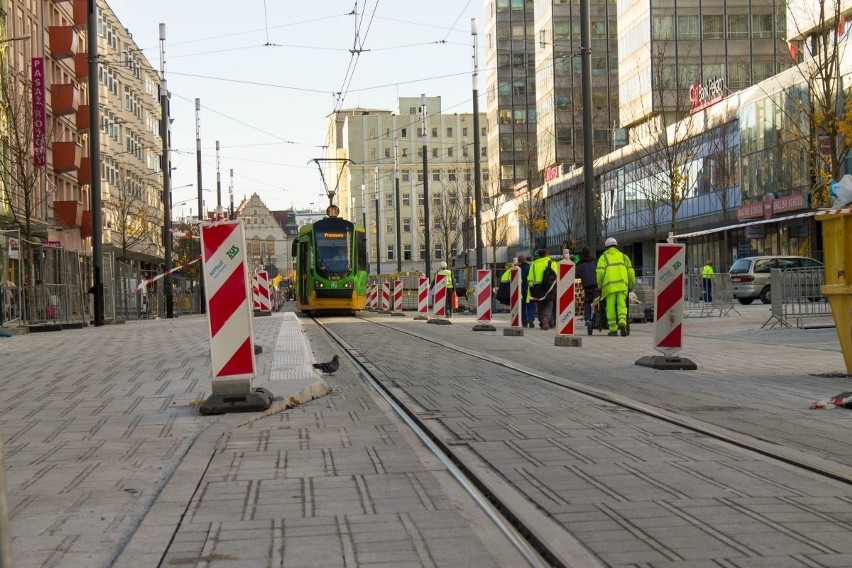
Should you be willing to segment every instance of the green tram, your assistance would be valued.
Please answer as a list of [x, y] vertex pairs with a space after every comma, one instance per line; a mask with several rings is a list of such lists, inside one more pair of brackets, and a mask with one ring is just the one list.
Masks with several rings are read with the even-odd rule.
[[292, 246], [292, 254], [296, 264], [296, 301], [298, 309], [309, 314], [342, 312], [352, 314], [365, 308], [367, 276], [367, 245], [365, 228], [338, 217], [339, 209], [333, 205], [327, 209], [328, 217], [314, 223], [302, 226]]

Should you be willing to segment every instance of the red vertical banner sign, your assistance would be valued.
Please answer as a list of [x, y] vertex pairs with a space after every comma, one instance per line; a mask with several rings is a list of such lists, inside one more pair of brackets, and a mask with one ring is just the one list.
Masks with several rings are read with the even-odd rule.
[[256, 370], [253, 340], [252, 315], [252, 305], [249, 283], [249, 274], [246, 266], [244, 230], [240, 221], [201, 222], [201, 242], [204, 272], [204, 285], [211, 345], [211, 359], [213, 375], [212, 394], [226, 394], [251, 392], [251, 378]]
[[45, 101], [46, 93], [45, 80], [44, 59], [41, 57], [34, 57], [31, 61], [31, 81], [32, 89], [31, 93], [32, 105], [33, 145], [33, 165], [38, 168], [45, 167], [46, 163], [46, 124]]

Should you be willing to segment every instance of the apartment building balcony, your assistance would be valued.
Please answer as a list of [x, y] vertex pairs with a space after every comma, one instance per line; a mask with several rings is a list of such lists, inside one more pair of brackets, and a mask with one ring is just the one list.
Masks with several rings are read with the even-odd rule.
[[52, 164], [55, 172], [60, 173], [65, 173], [75, 171], [80, 168], [81, 160], [81, 146], [76, 142], [54, 142], [52, 145]]
[[78, 96], [79, 90], [75, 84], [69, 83], [53, 84], [51, 87], [51, 107], [54, 115], [61, 116], [75, 114], [78, 110]]
[[80, 167], [77, 172], [77, 180], [80, 185], [86, 185], [91, 183], [91, 161], [90, 157], [82, 157], [80, 161]]
[[58, 225], [68, 229], [73, 228], [80, 227], [82, 223], [83, 205], [75, 200], [68, 200], [66, 201], [54, 201], [53, 205], [54, 219]]
[[85, 238], [93, 236], [92, 214], [91, 210], [84, 210], [82, 213], [82, 219], [80, 227], [80, 232], [81, 238]]
[[63, 59], [75, 57], [77, 53], [77, 33], [73, 26], [51, 26], [49, 29], [49, 43], [51, 54], [54, 59]]
[[85, 133], [89, 131], [90, 127], [90, 105], [86, 104], [78, 106], [76, 113], [76, 126], [79, 133]]
[[75, 59], [74, 66], [76, 78], [79, 80], [87, 80], [89, 72], [88, 56], [88, 52], [80, 52], [75, 55]]
[[87, 0], [73, 0], [72, 15], [74, 26], [77, 30], [85, 29], [88, 23], [88, 4]]

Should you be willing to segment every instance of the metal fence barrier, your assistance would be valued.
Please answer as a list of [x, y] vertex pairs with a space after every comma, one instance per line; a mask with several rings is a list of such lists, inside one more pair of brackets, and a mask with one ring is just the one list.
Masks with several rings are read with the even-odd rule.
[[796, 327], [805, 329], [804, 321], [819, 318], [832, 318], [828, 321], [819, 322], [810, 327], [834, 327], [834, 323], [830, 304], [821, 292], [821, 287], [825, 282], [824, 267], [814, 268], [771, 269], [770, 278], [771, 317], [763, 324], [762, 328], [771, 329], [777, 326], [786, 327], [792, 327], [791, 321], [795, 321]]
[[68, 284], [38, 284], [38, 285], [26, 287], [22, 290], [23, 316], [28, 325], [61, 324], [83, 324], [85, 320], [85, 306], [82, 291], [78, 285]]

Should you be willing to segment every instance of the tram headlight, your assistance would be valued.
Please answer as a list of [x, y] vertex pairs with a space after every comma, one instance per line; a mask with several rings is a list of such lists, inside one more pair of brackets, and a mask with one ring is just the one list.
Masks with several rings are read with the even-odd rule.
[[320, 288], [324, 288], [324, 283], [320, 281], [316, 280], [314, 282], [314, 287], [315, 289]]
[[344, 288], [348, 288], [349, 289], [353, 288], [353, 281], [351, 280], [348, 281], [344, 283]]

